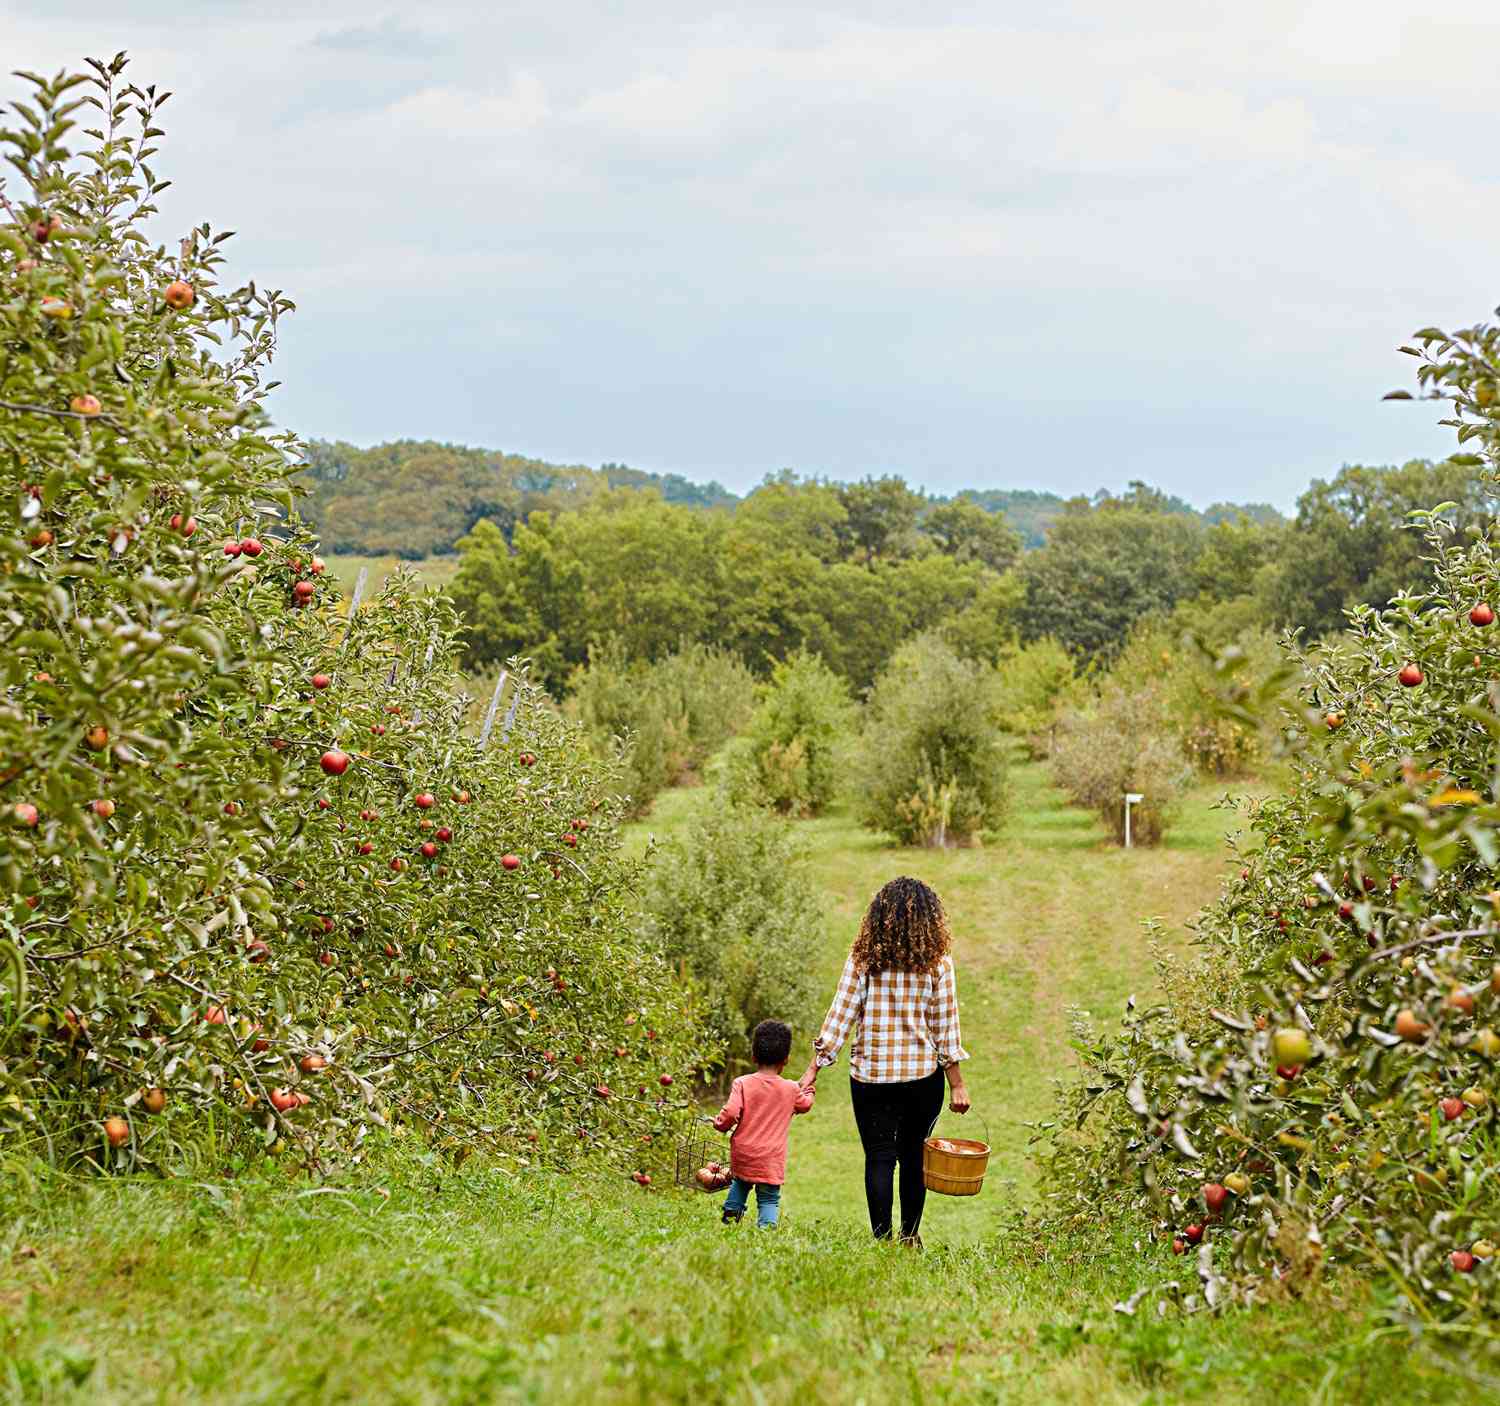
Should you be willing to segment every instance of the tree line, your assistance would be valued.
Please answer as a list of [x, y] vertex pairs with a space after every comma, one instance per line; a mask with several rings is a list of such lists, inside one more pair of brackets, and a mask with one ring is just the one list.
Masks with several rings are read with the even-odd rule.
[[704, 512], [655, 494], [604, 487], [572, 510], [541, 509], [515, 521], [481, 518], [458, 543], [461, 560], [451, 593], [467, 623], [468, 664], [483, 669], [516, 654], [530, 655], [546, 685], [561, 694], [592, 652], [613, 641], [628, 659], [654, 662], [695, 641], [726, 649], [759, 676], [800, 650], [819, 655], [857, 691], [867, 688], [902, 640], [934, 630], [962, 657], [993, 664], [1028, 642], [1055, 640], [1078, 666], [1109, 665], [1142, 619], [1163, 618], [1220, 645], [1252, 631], [1295, 629], [1314, 639], [1342, 627], [1349, 608], [1384, 604], [1407, 584], [1431, 579], [1421, 537], [1407, 528], [1410, 513], [1439, 505], [1460, 534], [1482, 524], [1490, 490], [1469, 472], [1448, 462], [1413, 461], [1399, 467], [1352, 466], [1309, 487], [1291, 521], [1267, 513], [1206, 516], [1182, 512], [1180, 502], [1140, 482], [1119, 494], [1068, 500], [1034, 551], [1002, 516], [967, 498], [934, 502], [895, 476], [838, 485], [785, 473], [769, 479], [728, 512]]
[[[482, 518], [490, 518], [509, 539], [516, 525], [537, 510], [568, 511], [587, 504], [597, 494], [616, 487], [658, 493], [665, 501], [705, 510], [731, 510], [742, 500], [717, 482], [698, 483], [678, 474], [656, 474], [607, 461], [597, 469], [581, 465], [558, 465], [516, 454], [431, 441], [401, 440], [361, 449], [347, 442], [308, 441], [298, 477], [305, 491], [301, 512], [334, 552], [398, 556], [411, 561], [456, 552], [458, 541]], [[955, 496], [1003, 517], [1029, 550], [1043, 545], [1050, 525], [1064, 512], [1067, 500], [1057, 493], [1027, 489], [964, 490]], [[1201, 512], [1177, 497], [1162, 498], [1167, 511], [1211, 524], [1247, 516], [1256, 521], [1280, 520], [1271, 505], [1218, 503]], [[1101, 489], [1094, 500], [1111, 496]]]

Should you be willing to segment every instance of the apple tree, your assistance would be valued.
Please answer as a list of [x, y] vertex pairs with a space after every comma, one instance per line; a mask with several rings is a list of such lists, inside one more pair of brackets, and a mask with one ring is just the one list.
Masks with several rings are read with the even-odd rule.
[[[1386, 1281], [1421, 1319], [1493, 1320], [1500, 1307], [1500, 1123], [1500, 974], [1495, 940], [1500, 927], [1500, 794], [1500, 639], [1494, 626], [1500, 577], [1493, 522], [1464, 532], [1443, 504], [1422, 515], [1432, 582], [1380, 609], [1356, 607], [1340, 639], [1298, 660], [1302, 691], [1281, 722], [1293, 779], [1283, 792], [1251, 808], [1250, 833], [1219, 900], [1198, 922], [1199, 956], [1169, 974], [1165, 1003], [1129, 1013], [1119, 1035], [1080, 1038], [1086, 1069], [1048, 1152], [1051, 1216], [1065, 1235], [1129, 1205], [1152, 1218], [1162, 1247], [1194, 1255], [1207, 1300], [1268, 1297], [1337, 1269]], [[1485, 324], [1451, 334], [1427, 328], [1412, 345], [1424, 391], [1449, 402], [1461, 449], [1451, 463], [1489, 481], [1500, 464], [1500, 328]], [[1250, 721], [1279, 684], [1277, 678], [1227, 680], [1225, 714]]]
[[622, 860], [609, 780], [512, 660], [504, 715], [483, 739], [466, 729], [452, 605], [400, 574], [356, 611], [330, 580], [287, 486], [298, 447], [263, 408], [280, 321], [293, 307], [281, 293], [222, 282], [225, 235], [202, 223], [169, 248], [147, 236], [162, 181], [153, 168], [166, 94], [126, 82], [123, 55], [78, 74], [36, 77], [0, 129], [12, 170], [0, 199], [0, 468], [10, 515], [0, 535], [3, 698], [0, 702], [0, 1147], [46, 1157], [168, 1170], [287, 1148], [306, 1166], [357, 1156], [372, 1129], [413, 1130], [456, 1154], [475, 1147], [526, 1160], [596, 1149], [633, 1161], [680, 1116], [681, 1077], [716, 1060], [671, 969], [639, 938], [633, 867]]

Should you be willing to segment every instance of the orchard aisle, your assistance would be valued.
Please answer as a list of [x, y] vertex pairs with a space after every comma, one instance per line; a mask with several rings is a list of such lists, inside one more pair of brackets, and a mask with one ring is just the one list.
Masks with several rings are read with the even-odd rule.
[[[809, 935], [808, 958], [829, 996], [867, 900], [889, 877], [908, 872], [932, 884], [945, 900], [954, 932], [971, 1092], [995, 1147], [985, 1191], [976, 1199], [929, 1197], [924, 1239], [949, 1242], [974, 1240], [997, 1228], [1030, 1184], [1026, 1124], [1049, 1116], [1054, 1078], [1067, 1066], [1068, 1008], [1081, 1007], [1098, 1021], [1114, 1020], [1130, 993], [1147, 996], [1156, 980], [1144, 922], [1159, 918], [1168, 941], [1181, 950], [1190, 938], [1183, 925], [1215, 895], [1226, 862], [1224, 835], [1241, 824], [1237, 812], [1213, 808], [1223, 788], [1195, 790], [1166, 846], [1126, 852], [1108, 842], [1092, 816], [1068, 806], [1042, 764], [1026, 763], [1012, 768], [1013, 811], [1002, 840], [987, 849], [939, 852], [896, 849], [860, 828], [845, 809], [797, 825], [818, 889], [827, 897], [825, 930]], [[785, 1206], [788, 1217], [864, 1220], [860, 1152], [849, 1104], [847, 1059], [821, 1078], [815, 1114], [794, 1123]], [[708, 788], [665, 792], [650, 817], [630, 829], [628, 844], [643, 851], [650, 836], [673, 836], [713, 794]], [[973, 1113], [963, 1120], [945, 1112], [941, 1127], [981, 1137], [983, 1127]], [[800, 1030], [789, 1073], [804, 1068], [813, 1031]]]

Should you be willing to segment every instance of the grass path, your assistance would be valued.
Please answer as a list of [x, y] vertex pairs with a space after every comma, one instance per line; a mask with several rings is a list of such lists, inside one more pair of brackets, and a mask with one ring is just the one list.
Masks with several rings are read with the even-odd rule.
[[[975, 1106], [964, 1131], [979, 1135], [978, 1114], [987, 1124], [994, 1153], [984, 1193], [973, 1199], [930, 1197], [926, 1238], [968, 1242], [994, 1231], [1030, 1185], [1026, 1125], [1049, 1116], [1054, 1079], [1068, 1067], [1068, 1010], [1075, 1006], [1099, 1021], [1114, 1020], [1131, 992], [1147, 993], [1154, 977], [1144, 922], [1159, 918], [1170, 941], [1187, 942], [1186, 922], [1214, 895], [1225, 864], [1224, 833], [1239, 824], [1235, 812], [1213, 808], [1221, 793], [1204, 788], [1190, 795], [1179, 825], [1164, 848], [1126, 851], [1109, 842], [1094, 817], [1068, 806], [1039, 763], [1014, 767], [1013, 817], [1001, 840], [987, 848], [941, 852], [897, 849], [860, 828], [845, 810], [797, 826], [817, 885], [826, 898], [825, 930], [809, 935], [807, 957], [829, 996], [864, 908], [878, 886], [903, 871], [922, 878], [943, 896], [954, 932], [970, 1090]], [[785, 1202], [788, 1214], [839, 1219], [863, 1218], [860, 1153], [847, 1092], [847, 1059], [820, 1079], [820, 1102], [813, 1116], [796, 1122]], [[713, 794], [706, 790], [679, 790], [660, 797], [654, 814], [633, 829], [630, 843], [642, 852], [652, 834], [664, 839], [681, 831]], [[804, 1067], [811, 1032], [800, 1032], [793, 1073]], [[960, 1121], [945, 1113], [943, 1127]]]

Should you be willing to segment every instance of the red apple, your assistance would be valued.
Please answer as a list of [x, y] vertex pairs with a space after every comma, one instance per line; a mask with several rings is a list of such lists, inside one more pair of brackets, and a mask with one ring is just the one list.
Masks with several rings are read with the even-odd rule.
[[1470, 623], [1477, 627], [1486, 627], [1493, 623], [1496, 614], [1487, 602], [1480, 602], [1473, 607], [1469, 614]]
[[501, 863], [504, 869], [512, 871], [520, 867], [521, 863], [521, 859], [516, 854], [507, 854], [502, 856]]
[[236, 541], [226, 541], [223, 545], [223, 554], [227, 557], [235, 558], [241, 555], [241, 545]]
[[160, 1114], [166, 1106], [166, 1095], [164, 1090], [159, 1087], [151, 1087], [144, 1092], [140, 1101], [140, 1106], [153, 1115]]
[[227, 1017], [224, 1008], [217, 1004], [212, 1004], [205, 1010], [203, 1018], [206, 1023], [221, 1026], [226, 1024]]
[[315, 576], [323, 574], [325, 567], [324, 561], [319, 556], [313, 556], [310, 561], [309, 566], [310, 572]]
[[237, 802], [233, 801], [225, 802], [223, 809], [224, 814], [231, 816], [239, 815], [240, 808]]
[[178, 311], [185, 310], [194, 303], [196, 295], [193, 286], [184, 280], [178, 279], [171, 282], [164, 291], [163, 296], [165, 303], [171, 308]]
[[20, 825], [26, 828], [33, 828], [38, 824], [39, 813], [35, 805], [23, 802], [14, 805], [12, 809], [13, 819]]
[[319, 1053], [308, 1053], [299, 1062], [299, 1068], [305, 1073], [312, 1073], [320, 1071], [327, 1067], [327, 1059]]
[[335, 963], [336, 959], [334, 954], [330, 951], [325, 950], [320, 952], [317, 959], [320, 965], [327, 967], [332, 967]]
[[370, 730], [373, 736], [379, 737], [385, 735], [386, 729], [384, 725], [378, 723], [371, 726]]
[[320, 763], [323, 771], [330, 776], [342, 776], [347, 770], [350, 763], [350, 759], [347, 754], [335, 749], [331, 749], [321, 754]]
[[442, 843], [450, 843], [454, 834], [449, 827], [441, 826], [435, 832], [435, 838]]
[[246, 950], [248, 958], [252, 963], [261, 963], [269, 959], [270, 955], [269, 945], [263, 939], [253, 938], [246, 942]]
[[1182, 1233], [1189, 1244], [1196, 1245], [1201, 1241], [1204, 1233], [1204, 1226], [1198, 1222], [1187, 1226]]
[[577, 835], [571, 832], [567, 832], [562, 837], [563, 843], [571, 847], [576, 847], [578, 843], [578, 839]]
[[91, 394], [79, 394], [72, 397], [69, 403], [70, 410], [77, 415], [90, 418], [97, 416], [102, 412], [102, 406], [97, 397]]
[[1421, 685], [1424, 680], [1424, 676], [1420, 668], [1414, 663], [1408, 663], [1398, 672], [1398, 680], [1403, 687], [1415, 687]]
[[1454, 1121], [1461, 1117], [1465, 1111], [1467, 1106], [1461, 1098], [1449, 1096], [1440, 1100], [1439, 1105], [1445, 1121]]
[[296, 1092], [285, 1088], [274, 1088], [269, 1095], [272, 1106], [279, 1112], [285, 1112], [299, 1105]]
[[659, 1078], [660, 1085], [664, 1087], [670, 1087], [674, 1082], [672, 1074], [664, 1073]]
[[242, 540], [239, 545], [241, 554], [254, 558], [263, 553], [263, 546], [258, 539], [251, 537]]
[[397, 872], [403, 871], [406, 866], [405, 860], [398, 856], [391, 859], [389, 866], [392, 871]]
[[418, 808], [423, 810], [430, 809], [435, 803], [435, 797], [430, 792], [419, 792], [414, 798], [414, 803]]
[[1450, 1261], [1455, 1271], [1466, 1274], [1471, 1273], [1475, 1266], [1476, 1261], [1475, 1257], [1470, 1251], [1458, 1250], [1451, 1253]]
[[594, 1092], [599, 1099], [606, 1100], [612, 1096], [612, 1090], [606, 1085], [601, 1083], [594, 1088]]
[[129, 1141], [130, 1133], [129, 1123], [123, 1117], [112, 1116], [105, 1119], [103, 1123], [103, 1129], [111, 1147], [119, 1148]]
[[1202, 1188], [1203, 1201], [1207, 1210], [1211, 1213], [1217, 1213], [1221, 1210], [1228, 1198], [1229, 1194], [1228, 1189], [1220, 1183], [1211, 1182], [1206, 1184]]
[[362, 856], [369, 856], [373, 851], [373, 843], [366, 841], [359, 844], [358, 849], [358, 853]]
[[314, 689], [320, 691], [328, 688], [333, 680], [327, 674], [317, 673], [311, 677], [311, 684]]
[[436, 858], [439, 852], [439, 847], [434, 841], [426, 841], [420, 847], [420, 852], [424, 858], [431, 860]]
[[296, 604], [303, 605], [309, 603], [315, 595], [317, 589], [312, 581], [302, 580], [295, 583], [293, 587], [293, 594]]

